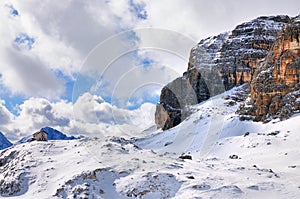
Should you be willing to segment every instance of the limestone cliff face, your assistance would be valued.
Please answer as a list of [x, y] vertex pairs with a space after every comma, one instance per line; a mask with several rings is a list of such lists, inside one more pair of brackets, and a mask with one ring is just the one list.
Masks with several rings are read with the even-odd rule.
[[157, 105], [155, 116], [156, 125], [160, 128], [166, 129], [171, 128], [177, 125], [188, 116], [187, 106], [196, 104], [208, 99], [210, 97], [219, 94], [236, 86], [252, 80], [254, 72], [260, 59], [264, 58], [268, 53], [278, 33], [291, 19], [287, 16], [272, 16], [270, 17], [261, 17], [237, 26], [233, 31], [220, 34], [220, 35], [201, 40], [191, 51], [190, 58], [187, 71], [183, 75], [164, 87], [161, 92], [160, 101]]
[[[203, 68], [211, 67], [219, 72], [223, 86], [223, 90], [229, 90], [235, 86], [240, 85], [246, 82], [250, 82], [253, 74], [258, 62], [267, 55], [276, 38], [278, 33], [291, 19], [287, 16], [272, 16], [268, 17], [260, 17], [249, 22], [246, 22], [239, 25], [232, 31], [227, 33], [222, 34], [216, 37], [211, 37], [200, 41], [198, 45], [191, 50], [190, 67]], [[220, 90], [219, 85], [214, 82], [210, 84], [215, 85], [215, 89]], [[219, 95], [219, 92], [215, 93]]]
[[[250, 99], [245, 104], [241, 106], [238, 112], [244, 116], [242, 118], [247, 119], [247, 118], [266, 122], [272, 119], [277, 118], [283, 119], [288, 117], [295, 113], [299, 112], [300, 104], [300, 85], [299, 81], [300, 73], [300, 42], [299, 44], [300, 36], [300, 18], [299, 16], [291, 20], [291, 22], [279, 34], [272, 48], [265, 59], [259, 63], [252, 82], [251, 83], [251, 92]], [[253, 116], [250, 118], [245, 115]]]

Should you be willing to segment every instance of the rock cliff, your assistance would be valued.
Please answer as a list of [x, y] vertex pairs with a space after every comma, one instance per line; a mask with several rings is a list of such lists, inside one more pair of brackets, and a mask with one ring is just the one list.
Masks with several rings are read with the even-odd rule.
[[165, 130], [173, 127], [177, 125], [189, 115], [188, 106], [199, 103], [236, 86], [252, 80], [254, 72], [260, 60], [267, 55], [279, 32], [284, 26], [290, 22], [289, 16], [271, 16], [269, 17], [260, 17], [251, 21], [240, 24], [233, 31], [228, 32], [201, 40], [191, 51], [187, 70], [183, 75], [164, 87], [161, 92], [160, 101], [156, 106], [155, 121], [157, 126]]
[[164, 87], [161, 92], [160, 101], [156, 107], [155, 117], [155, 121], [158, 126], [164, 130], [171, 128], [177, 125], [181, 122], [183, 117], [185, 118], [187, 114], [188, 106], [199, 103], [200, 102], [209, 99], [210, 96], [209, 91], [204, 79], [201, 74], [197, 69], [193, 68], [183, 74], [183, 76], [176, 79]]
[[290, 23], [280, 32], [272, 48], [264, 60], [259, 63], [256, 71], [255, 71], [253, 80], [251, 83], [251, 93], [250, 97], [240, 108], [238, 112], [243, 115], [241, 119], [253, 119], [256, 121], [262, 121], [267, 122], [275, 118], [285, 119], [295, 113], [298, 113], [300, 108], [300, 85], [299, 81], [300, 71], [300, 16], [292, 19]]

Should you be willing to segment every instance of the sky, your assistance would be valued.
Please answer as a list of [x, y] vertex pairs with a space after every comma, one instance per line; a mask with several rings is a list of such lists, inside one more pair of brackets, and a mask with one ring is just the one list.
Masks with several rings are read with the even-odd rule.
[[115, 135], [133, 136], [154, 124], [155, 105], [158, 101], [161, 88], [173, 79], [180, 76], [186, 70], [190, 49], [202, 39], [222, 32], [231, 30], [237, 25], [263, 15], [275, 15], [282, 14], [292, 16], [298, 15], [300, 4], [298, 0], [254, 0], [250, 1], [240, 0], [206, 0], [89, 0], [85, 1], [77, 0], [30, 0], [26, 1], [16, 0], [0, 0], [0, 131], [12, 141], [16, 141], [22, 137], [30, 135], [44, 126], [51, 126], [67, 134], [92, 136]]

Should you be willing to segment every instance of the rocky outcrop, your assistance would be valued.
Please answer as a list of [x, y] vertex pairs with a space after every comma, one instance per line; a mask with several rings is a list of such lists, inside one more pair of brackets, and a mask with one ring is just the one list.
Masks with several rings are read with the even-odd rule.
[[182, 121], [182, 118], [185, 118], [185, 108], [191, 105], [196, 104], [202, 101], [209, 99], [210, 96], [209, 91], [204, 79], [201, 74], [197, 69], [193, 68], [184, 73], [182, 77], [176, 79], [163, 88], [161, 92], [160, 101], [157, 105], [156, 110], [155, 116], [155, 121], [158, 127], [162, 128], [163, 130], [168, 129], [177, 125]]
[[300, 62], [300, 18], [299, 16], [291, 20], [291, 21], [278, 36], [271, 50], [265, 59], [259, 63], [252, 82], [251, 83], [251, 93], [250, 97], [245, 104], [242, 105], [238, 111], [242, 115], [241, 119], [253, 119], [256, 121], [262, 121], [266, 122], [272, 119], [277, 118], [283, 119], [288, 117], [295, 113], [299, 112], [300, 108]]
[[163, 88], [161, 92], [160, 101], [156, 106], [155, 121], [157, 126], [165, 130], [173, 127], [177, 125], [189, 115], [187, 107], [190, 105], [197, 104], [209, 98], [246, 82], [251, 82], [255, 70], [260, 60], [266, 56], [275, 40], [278, 33], [291, 19], [287, 16], [272, 16], [270, 17], [261, 17], [237, 26], [233, 31], [220, 34], [220, 35], [201, 40], [191, 51], [190, 57], [187, 70], [182, 77], [178, 78]]
[[[213, 70], [217, 70], [221, 78], [221, 82], [216, 83], [216, 79], [210, 79], [212, 83], [206, 83], [211, 85], [211, 90], [217, 91], [213, 95], [218, 94], [235, 86], [240, 85], [246, 82], [250, 82], [255, 69], [257, 68], [257, 63], [266, 56], [275, 40], [278, 33], [291, 19], [287, 16], [271, 16], [269, 17], [260, 17], [249, 22], [246, 22], [239, 25], [231, 32], [221, 34], [218, 36], [208, 38], [200, 41], [198, 45], [191, 50], [191, 52], [189, 68], [195, 67], [199, 69], [211, 67]], [[220, 88], [220, 84], [222, 84], [223, 88]]]
[[21, 172], [17, 169], [15, 169], [18, 163], [24, 161], [24, 154], [19, 153], [21, 152], [15, 151], [3, 150], [0, 155], [0, 171], [2, 178], [1, 176], [0, 183], [0, 197], [6, 197], [17, 196], [23, 194], [27, 191], [28, 187], [28, 180], [27, 173], [25, 172]]

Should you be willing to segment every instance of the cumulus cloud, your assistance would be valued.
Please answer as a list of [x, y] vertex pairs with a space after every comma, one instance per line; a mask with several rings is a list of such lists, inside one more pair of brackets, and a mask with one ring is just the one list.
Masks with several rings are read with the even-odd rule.
[[74, 112], [75, 120], [79, 122], [79, 124], [99, 124], [99, 129], [98, 134], [112, 133], [116, 135], [128, 135], [132, 134], [136, 136], [142, 131], [151, 126], [154, 125], [154, 117], [155, 105], [151, 103], [144, 103], [137, 109], [131, 110], [120, 108], [104, 101], [100, 96], [93, 95], [89, 93], [86, 93], [80, 96], [74, 105]]
[[68, 126], [72, 117], [72, 107], [71, 103], [68, 103], [64, 101], [61, 101], [53, 103], [45, 99], [41, 98], [30, 98], [18, 107], [19, 111], [18, 115], [12, 117], [9, 123], [3, 123], [1, 126], [2, 131], [4, 132], [9, 139], [15, 141], [20, 138], [25, 136], [30, 135], [41, 128], [45, 126], [62, 127], [62, 128]]
[[[65, 75], [74, 79], [86, 57], [95, 46], [110, 37], [124, 30], [129, 30], [133, 28], [150, 27], [167, 29], [191, 37], [193, 41], [197, 41], [204, 37], [232, 29], [235, 25], [243, 21], [249, 20], [259, 15], [274, 14], [298, 14], [297, 6], [298, 2], [294, 0], [289, 4], [278, 1], [259, 1], [259, 6], [253, 1], [224, 1], [220, 0], [210, 1], [202, 1], [194, 0], [187, 2], [183, 0], [175, 0], [170, 4], [170, 0], [127, 0], [121, 1], [117, 0], [103, 1], [93, 0], [89, 1], [67, 0], [62, 3], [49, 0], [42, 1], [34, 0], [28, 2], [7, 0], [1, 2], [0, 9], [0, 37], [5, 38], [0, 45], [0, 71], [2, 75], [1, 84], [8, 88], [12, 93], [23, 94], [30, 96], [60, 97], [64, 91], [64, 82], [55, 76], [55, 71], [60, 71]], [[179, 37], [176, 39], [167, 37], [162, 34], [142, 34], [137, 29], [131, 32], [136, 37], [118, 38], [109, 46], [103, 46], [101, 53], [103, 57], [107, 57], [108, 62], [104, 62], [104, 67], [113, 62], [117, 57], [113, 56], [118, 50], [114, 44], [130, 42], [136, 39], [140, 41], [135, 47], [140, 49], [146, 46], [159, 44], [162, 50], [167, 49], [180, 49], [187, 58], [189, 50], [195, 43], [183, 47]], [[186, 64], [174, 60], [174, 56], [167, 55], [156, 50], [156, 52], [148, 53], [147, 56], [161, 65], [171, 67], [180, 74], [186, 69]], [[112, 74], [106, 71], [109, 80], [109, 84], [114, 85], [118, 78], [134, 66], [129, 60], [140, 58], [141, 53], [137, 53], [136, 57], [130, 57], [122, 59], [122, 67], [118, 64], [118, 69]], [[22, 44], [14, 41], [21, 35], [26, 35], [28, 39]], [[12, 84], [17, 78], [21, 78], [18, 84]], [[95, 62], [91, 62], [92, 67], [99, 67]], [[24, 73], [24, 69], [29, 70], [33, 73]], [[112, 87], [107, 87], [106, 91], [111, 91]], [[92, 69], [89, 73], [94, 74]], [[100, 74], [96, 73], [98, 79]]]
[[120, 109], [104, 101], [101, 97], [85, 93], [84, 95], [80, 96], [74, 105], [72, 103], [61, 100], [56, 102], [50, 102], [49, 100], [42, 98], [30, 98], [18, 107], [19, 113], [16, 117], [6, 109], [3, 101], [1, 101], [0, 108], [0, 129], [10, 140], [15, 141], [25, 136], [30, 135], [41, 128], [46, 126], [50, 126], [59, 130], [67, 134], [75, 135], [96, 136], [98, 137], [111, 135], [126, 136], [139, 136], [139, 133], [151, 126], [154, 125], [154, 105], [150, 103], [143, 104], [140, 108], [133, 110]]
[[[299, 1], [291, 0], [287, 3], [279, 0], [252, 1], [216, 0], [211, 1], [193, 0], [189, 1], [181, 0], [91, 0], [87, 1], [73, 0], [66, 0], [62, 3], [54, 0], [47, 0], [15, 1], [5, 0], [0, 2], [0, 37], [3, 38], [0, 43], [0, 86], [6, 90], [13, 97], [20, 94], [27, 99], [17, 107], [20, 111], [18, 115], [14, 115], [7, 110], [4, 102], [0, 102], [0, 129], [13, 140], [29, 134], [42, 127], [48, 125], [71, 134], [101, 135], [110, 134], [133, 134], [154, 123], [154, 105], [145, 101], [154, 102], [158, 98], [160, 88], [186, 70], [189, 53], [194, 44], [202, 38], [232, 29], [241, 22], [250, 20], [260, 15], [281, 14], [298, 15]], [[73, 102], [61, 100], [66, 91], [66, 84], [76, 80], [73, 95]], [[119, 35], [123, 30], [128, 33]], [[169, 31], [159, 31], [165, 28]], [[150, 27], [154, 29], [141, 29]]]
[[[3, 1], [0, 5], [0, 22], [2, 25], [0, 29], [0, 36], [5, 39], [0, 45], [0, 72], [3, 77], [1, 84], [8, 88], [14, 94], [23, 94], [27, 96], [44, 96], [48, 98], [52, 96], [61, 96], [64, 88], [64, 82], [58, 80], [55, 76], [55, 71], [61, 71], [64, 75], [74, 78], [79, 71], [83, 61], [90, 51], [98, 44], [110, 36], [123, 29], [132, 28], [138, 17], [131, 12], [127, 1], [98, 1], [94, 0], [90, 1], [72, 1], [68, 0], [63, 3], [59, 3], [56, 1], [41, 1], [33, 0], [28, 2], [16, 1]], [[17, 84], [11, 83], [19, 77], [21, 81]], [[12, 9], [16, 12], [19, 14], [12, 14]], [[54, 95], [53, 91], [57, 91]], [[23, 79], [26, 83], [22, 82]]]
[[[22, 93], [28, 96], [53, 95], [53, 91], [57, 90], [56, 96], [61, 96], [64, 88], [64, 82], [57, 83], [54, 71], [62, 71], [64, 75], [74, 78], [79, 71], [85, 58], [95, 46], [111, 36], [125, 30], [129, 30], [133, 28], [148, 27], [168, 29], [190, 37], [197, 41], [204, 37], [232, 29], [236, 25], [243, 21], [249, 20], [259, 15], [276, 14], [289, 14], [294, 15], [298, 14], [297, 5], [299, 1], [293, 0], [291, 4], [272, 0], [260, 1], [229, 1], [216, 0], [212, 1], [202, 1], [194, 0], [187, 2], [183, 0], [175, 0], [171, 2], [167, 0], [126, 0], [122, 1], [116, 0], [103, 1], [93, 0], [89, 1], [67, 0], [62, 3], [55, 1], [47, 0], [43, 1], [33, 0], [27, 2], [6, 0], [1, 2], [0, 9], [0, 37], [5, 38], [0, 45], [0, 72], [5, 78], [0, 82], [10, 89], [12, 93]], [[48, 87], [36, 78], [25, 77], [30, 73], [21, 74], [24, 79], [30, 83], [11, 85], [17, 76], [4, 70], [12, 67], [17, 74], [21, 73], [23, 68], [28, 68], [29, 65], [39, 66], [50, 75], [41, 72], [39, 77], [46, 78]], [[148, 37], [144, 35], [140, 35], [139, 31], [132, 31], [141, 41], [137, 47], [142, 48], [144, 44], [150, 41], [152, 45], [158, 43], [163, 47], [167, 48], [170, 43], [177, 49], [184, 49], [184, 55], [190, 52], [181, 46], [180, 39], [166, 39], [160, 35], [156, 38], [153, 34]], [[17, 46], [13, 42], [21, 35], [26, 35], [33, 40], [26, 40], [25, 45], [32, 46], [26, 50], [11, 50]], [[158, 51], [151, 58], [161, 64], [169, 62], [173, 60], [164, 55], [160, 57]], [[114, 45], [105, 47], [102, 53], [108, 56], [116, 50]], [[180, 74], [187, 66], [170, 62]], [[12, 60], [14, 56], [26, 61], [22, 64]], [[123, 66], [122, 72], [126, 71], [131, 68]], [[124, 39], [120, 39], [115, 42], [122, 43]], [[35, 71], [38, 67], [33, 67], [30, 71]]]

